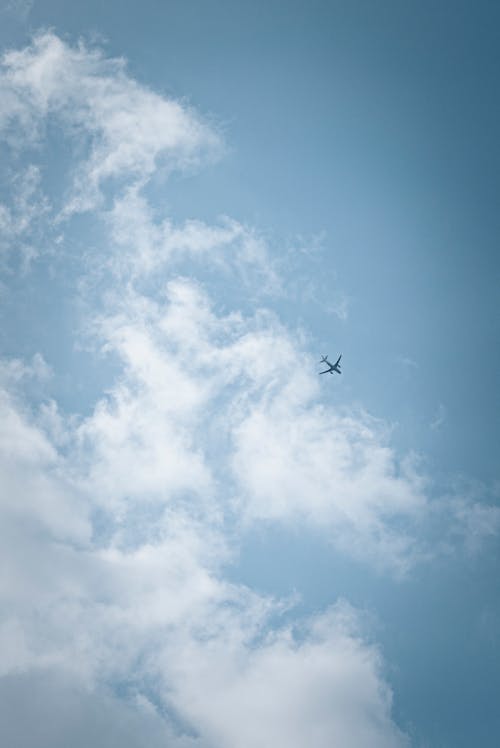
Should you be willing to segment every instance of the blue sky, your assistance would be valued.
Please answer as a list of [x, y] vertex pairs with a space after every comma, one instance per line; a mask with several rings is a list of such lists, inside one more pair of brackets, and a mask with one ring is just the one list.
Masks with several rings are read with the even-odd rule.
[[[3, 613], [0, 630], [5, 658], [0, 679], [3, 740], [25, 746], [100, 745], [245, 748], [249, 746], [494, 746], [498, 729], [500, 599], [498, 591], [499, 478], [498, 469], [498, 312], [499, 12], [492, 4], [268, 2], [63, 3], [13, 0], [1, 3], [0, 339]], [[343, 352], [342, 377], [317, 377], [319, 355]]]

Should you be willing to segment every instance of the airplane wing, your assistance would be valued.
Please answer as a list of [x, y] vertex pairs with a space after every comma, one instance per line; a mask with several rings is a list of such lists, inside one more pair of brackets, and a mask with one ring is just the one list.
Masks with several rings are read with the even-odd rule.
[[338, 366], [339, 363], [342, 357], [342, 354], [341, 354], [336, 362], [334, 366]]
[[326, 370], [318, 373], [321, 374], [330, 373], [331, 371], [331, 369]]

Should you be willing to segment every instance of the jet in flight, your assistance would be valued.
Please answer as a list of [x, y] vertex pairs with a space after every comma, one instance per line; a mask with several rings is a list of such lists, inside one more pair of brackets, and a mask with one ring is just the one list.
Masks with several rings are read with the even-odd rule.
[[323, 371], [319, 372], [319, 374], [331, 373], [335, 372], [341, 374], [340, 365], [340, 361], [342, 357], [342, 353], [337, 360], [335, 364], [330, 363], [327, 356], [322, 356], [320, 363], [323, 363], [329, 367], [329, 368]]

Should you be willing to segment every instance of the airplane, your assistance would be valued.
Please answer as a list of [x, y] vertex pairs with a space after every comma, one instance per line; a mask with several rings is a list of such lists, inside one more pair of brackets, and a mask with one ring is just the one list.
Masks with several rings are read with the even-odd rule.
[[318, 373], [320, 374], [331, 373], [332, 375], [334, 371], [337, 373], [341, 374], [340, 365], [340, 361], [342, 357], [342, 353], [337, 360], [335, 364], [330, 363], [327, 356], [322, 356], [320, 363], [325, 363], [329, 368], [324, 371]]

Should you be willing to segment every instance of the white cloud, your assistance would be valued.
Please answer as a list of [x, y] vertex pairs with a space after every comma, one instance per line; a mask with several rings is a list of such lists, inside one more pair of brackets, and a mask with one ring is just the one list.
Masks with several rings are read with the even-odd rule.
[[[35, 219], [45, 217], [53, 230], [74, 213], [101, 209], [99, 217], [109, 229], [113, 252], [104, 264], [123, 277], [141, 277], [185, 259], [201, 259], [243, 279], [256, 290], [277, 291], [281, 286], [265, 243], [255, 230], [227, 217], [222, 217], [216, 226], [192, 219], [178, 225], [163, 216], [157, 220], [151, 205], [144, 195], [144, 188], [152, 176], [161, 170], [190, 169], [204, 159], [217, 157], [223, 147], [218, 133], [185, 104], [155, 93], [128, 76], [123, 59], [106, 59], [99, 50], [86, 47], [83, 43], [73, 48], [51, 32], [36, 35], [31, 46], [4, 54], [0, 71], [0, 93], [4, 105], [0, 117], [0, 134], [19, 152], [27, 143], [42, 145], [49, 123], [55, 123], [62, 138], [70, 141], [75, 158], [68, 160], [61, 152], [58, 164], [64, 166], [63, 177], [58, 173], [59, 193], [53, 196], [54, 214], [48, 198], [40, 189], [41, 169], [33, 165], [26, 171], [22, 191], [14, 206], [0, 205], [0, 228], [7, 242], [22, 235], [26, 237], [24, 252], [29, 259], [39, 253], [40, 237], [32, 235]], [[52, 237], [50, 244], [54, 247], [62, 237]], [[98, 266], [103, 258], [92, 256]]]
[[[424, 482], [411, 458], [399, 462], [390, 446], [382, 424], [362, 413], [338, 413], [317, 403], [319, 389], [311, 363], [272, 314], [264, 312], [246, 320], [242, 315], [216, 316], [209, 299], [198, 285], [185, 279], [168, 283], [166, 304], [129, 293], [117, 313], [104, 319], [99, 326], [107, 347], [117, 352], [124, 362], [129, 380], [126, 392], [134, 404], [129, 421], [146, 437], [146, 452], [152, 459], [159, 449], [175, 451], [175, 438], [161, 438], [161, 429], [154, 426], [157, 422], [174, 423], [174, 432], [181, 435], [186, 428], [196, 441], [189, 444], [186, 452], [199, 456], [208, 449], [206, 434], [214, 437], [207, 420], [215, 418], [219, 440], [225, 433], [226, 447], [221, 460], [229, 460], [239, 496], [239, 511], [245, 520], [308, 522], [323, 529], [330, 538], [348, 552], [403, 571], [419, 556], [411, 530], [401, 531], [401, 519], [412, 523], [425, 509]], [[134, 450], [140, 460], [141, 446], [132, 431], [125, 429], [124, 444], [129, 444], [124, 465]], [[105, 428], [121, 435], [121, 420], [117, 409]], [[227, 467], [216, 459], [211, 461], [215, 471], [227, 475]], [[85, 429], [105, 423], [97, 411]], [[109, 451], [116, 457], [121, 452], [115, 439]], [[116, 395], [123, 402], [124, 384]], [[198, 492], [208, 493], [208, 482]], [[91, 431], [93, 444], [99, 441]], [[183, 465], [180, 455], [174, 461]], [[154, 477], [154, 469], [145, 472]]]
[[257, 232], [233, 219], [223, 216], [215, 226], [193, 219], [177, 225], [169, 219], [156, 220], [151, 206], [137, 184], [127, 190], [114, 202], [111, 210], [104, 215], [115, 251], [108, 261], [112, 269], [119, 277], [138, 280], [168, 268], [172, 269], [187, 261], [192, 265], [198, 262], [205, 266], [214, 266], [221, 274], [236, 276], [236, 283], [241, 287], [242, 282], [255, 293], [270, 292], [281, 292], [281, 284], [265, 241]]
[[[405, 745], [405, 739], [390, 720], [390, 692], [382, 676], [380, 655], [358, 635], [355, 614], [340, 608], [311, 620], [304, 628], [270, 627], [270, 615], [279, 615], [280, 604], [222, 580], [219, 569], [228, 552], [218, 509], [222, 511], [226, 495], [208, 468], [203, 427], [215, 412], [213, 403], [219, 401], [229, 424], [239, 423], [252, 401], [281, 390], [279, 366], [300, 356], [273, 317], [245, 321], [241, 316], [218, 317], [200, 288], [186, 279], [170, 283], [166, 304], [130, 294], [114, 312], [101, 317], [100, 335], [123, 361], [123, 376], [107, 399], [98, 403], [92, 415], [78, 423], [67, 421], [64, 460], [38, 425], [6, 395], [0, 444], [4, 458], [2, 494], [13, 498], [2, 506], [2, 524], [10, 540], [2, 545], [9, 579], [1, 594], [10, 611], [0, 633], [10, 655], [4, 663], [4, 676], [45, 668], [68, 674], [91, 691], [100, 684], [128, 682], [147, 701], [152, 698], [209, 745], [244, 747], [269, 740], [276, 746], [328, 745], [337, 740], [348, 746]], [[312, 395], [315, 380], [300, 369], [285, 378], [286, 407], [298, 407], [304, 390]], [[244, 376], [237, 402], [222, 399], [224, 386], [237, 386]], [[160, 512], [148, 514], [150, 500], [159, 503]], [[183, 362], [190, 358], [191, 369], [183, 374]], [[101, 516], [92, 517], [93, 507], [100, 507]], [[47, 407], [40, 422], [47, 423]]]
[[472, 497], [453, 497], [446, 503], [452, 520], [450, 535], [463, 539], [465, 546], [469, 552], [475, 553], [482, 549], [486, 540], [496, 536], [500, 533], [500, 507], [479, 502]]
[[29, 15], [34, 5], [34, 0], [6, 0], [0, 8], [0, 13], [12, 16], [19, 19], [21, 21], [25, 21]]
[[434, 416], [430, 424], [430, 428], [433, 430], [438, 430], [442, 427], [446, 420], [447, 416], [447, 412], [445, 406], [441, 403], [440, 403]]
[[51, 377], [52, 371], [42, 356], [38, 353], [34, 354], [30, 365], [19, 359], [0, 359], [0, 384], [4, 386], [12, 387], [20, 383], [24, 380], [34, 378], [42, 381]]
[[[157, 708], [164, 716], [164, 736], [171, 735], [172, 745], [232, 746], [241, 748], [270, 740], [275, 746], [329, 745], [337, 738], [348, 746], [405, 745], [404, 738], [390, 720], [390, 692], [384, 681], [379, 653], [359, 636], [355, 612], [341, 607], [311, 620], [305, 627], [269, 629], [269, 615], [279, 615], [280, 605], [223, 580], [218, 570], [228, 551], [218, 524], [196, 519], [190, 506], [167, 508], [145, 531], [134, 527], [132, 548], [127, 541], [127, 521], [137, 517], [130, 511], [107, 509], [108, 538], [102, 537], [88, 510], [93, 500], [82, 501], [84, 491], [91, 495], [97, 488], [93, 479], [80, 486], [74, 475], [82, 470], [77, 456], [63, 460], [40, 429], [5, 394], [0, 443], [2, 458], [2, 538], [3, 600], [7, 614], [0, 627], [2, 650], [9, 653], [2, 663], [0, 686], [14, 687], [21, 704], [38, 681], [36, 673], [48, 670], [73, 684], [70, 689], [88, 693], [72, 718], [78, 722], [87, 698], [94, 705], [93, 692], [105, 685], [126, 683], [142, 705], [151, 705], [148, 719], [129, 707], [126, 720], [141, 720], [159, 730]], [[48, 722], [56, 721], [63, 733], [68, 720], [54, 704], [47, 703]], [[136, 470], [148, 486], [147, 468], [132, 459], [127, 473]], [[123, 701], [109, 704], [111, 711], [123, 709]], [[173, 735], [180, 718], [183, 737]], [[110, 476], [117, 476], [116, 464], [109, 465]]]
[[403, 354], [399, 354], [395, 359], [398, 364], [408, 370], [417, 369], [419, 366], [417, 362], [410, 357]]
[[404, 572], [414, 561], [418, 552], [411, 528], [407, 534], [401, 527], [401, 520], [414, 520], [425, 510], [426, 502], [421, 478], [409, 462], [399, 462], [386, 441], [379, 425], [367, 416], [341, 415], [311, 403], [290, 403], [280, 392], [276, 397], [259, 404], [236, 428], [233, 467], [246, 502], [245, 511], [247, 517], [265, 520], [306, 521], [324, 530], [340, 548], [360, 558], [371, 559], [380, 565]]
[[380, 656], [374, 647], [369, 646], [356, 636], [356, 616], [349, 608], [340, 605], [310, 620], [297, 631], [287, 628], [275, 631], [254, 647], [234, 638], [234, 630], [224, 631], [207, 642], [195, 641], [174, 641], [175, 649], [167, 648], [166, 657], [173, 667], [174, 683], [168, 685], [172, 689], [174, 702], [181, 712], [189, 714], [195, 723], [201, 726], [213, 745], [243, 748], [270, 744], [279, 748], [292, 748], [313, 745], [318, 748], [334, 745], [355, 746], [402, 746], [408, 743], [390, 719], [391, 694], [380, 678]]
[[56, 536], [82, 543], [88, 535], [88, 524], [85, 518], [85, 514], [70, 486], [60, 477], [63, 466], [54, 447], [46, 437], [30, 420], [29, 414], [21, 411], [14, 400], [4, 391], [0, 391], [0, 462], [2, 470], [2, 507], [12, 520], [29, 516], [30, 520], [38, 521]]
[[[429, 516], [439, 514], [439, 506], [427, 499], [428, 481], [415, 456], [398, 457], [390, 442], [390, 433], [383, 423], [358, 410], [335, 410], [320, 403], [317, 378], [311, 361], [273, 314], [262, 309], [249, 318], [239, 314], [217, 315], [202, 286], [186, 278], [168, 282], [164, 298], [154, 299], [130, 290], [119, 300], [113, 297], [113, 311], [100, 317], [95, 331], [106, 349], [119, 356], [125, 376], [79, 428], [79, 436], [90, 444], [90, 479], [98, 496], [126, 502], [141, 497], [165, 503], [189, 491], [212, 517], [235, 511], [242, 533], [251, 522], [298, 524], [320, 532], [344, 553], [399, 575], [434, 553], [419, 530]], [[466, 514], [452, 511], [459, 527], [463, 527]], [[131, 477], [126, 467], [132, 459], [138, 468]]]
[[42, 225], [50, 211], [50, 203], [41, 188], [41, 176], [39, 168], [32, 164], [15, 175], [8, 185], [8, 189], [10, 196], [9, 202], [0, 202], [0, 260], [4, 261], [14, 252], [21, 257], [22, 267], [25, 271], [33, 259], [37, 257], [39, 253], [38, 244], [43, 230]]
[[88, 690], [81, 683], [68, 675], [45, 669], [35, 673], [15, 674], [0, 679], [0, 740], [2, 745], [20, 748], [32, 748], [36, 746], [55, 748], [65, 748], [69, 745], [78, 748], [142, 748], [146, 745], [150, 748], [210, 748], [206, 742], [195, 737], [183, 736], [166, 724], [164, 719], [147, 703], [142, 702], [139, 698], [126, 701], [117, 697], [107, 689]]
[[186, 168], [197, 162], [204, 152], [215, 152], [221, 147], [218, 136], [184, 105], [155, 93], [127, 76], [123, 59], [107, 59], [97, 50], [88, 49], [82, 42], [75, 49], [50, 32], [37, 35], [31, 45], [23, 50], [7, 52], [3, 57], [0, 90], [4, 103], [0, 125], [12, 139], [12, 131], [21, 129], [25, 136], [40, 138], [48, 117], [56, 117], [68, 135], [80, 138], [87, 147], [88, 156], [80, 162], [74, 175], [72, 193], [64, 208], [63, 215], [89, 210], [101, 202], [103, 187], [108, 180], [131, 179], [144, 183], [161, 164], [167, 168]]

